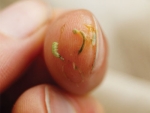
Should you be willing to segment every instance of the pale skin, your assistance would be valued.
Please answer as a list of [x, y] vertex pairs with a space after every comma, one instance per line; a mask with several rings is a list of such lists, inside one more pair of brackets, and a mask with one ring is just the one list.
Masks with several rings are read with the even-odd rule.
[[[67, 85], [67, 82], [70, 83], [70, 81], [66, 81], [66, 77], [60, 79], [51, 75], [49, 71], [50, 65], [53, 60], [48, 58], [49, 54], [52, 54], [51, 48], [53, 44], [49, 45], [49, 44], [45, 42], [54, 42], [53, 40], [57, 39], [57, 35], [57, 31], [49, 32], [50, 31], [63, 27], [64, 23], [63, 16], [72, 14], [72, 13], [77, 11], [68, 11], [55, 9], [51, 10], [50, 6], [40, 1], [32, 0], [28, 1], [24, 1], [18, 2], [4, 9], [0, 13], [0, 76], [0, 83], [1, 105], [2, 113], [10, 112], [15, 113], [39, 113], [58, 112], [54, 106], [60, 106], [62, 110], [67, 110], [62, 108], [65, 106], [72, 112], [66, 111], [61, 111], [61, 113], [72, 113], [70, 112], [79, 113], [88, 113], [92, 111], [96, 113], [104, 113], [103, 109], [98, 101], [97, 101], [92, 97], [88, 93], [101, 82], [102, 78], [103, 78], [106, 66], [106, 53], [104, 56], [103, 62], [99, 70], [98, 75], [93, 75], [96, 79], [101, 81], [92, 82], [92, 86], [88, 84], [89, 78], [88, 76], [86, 80], [85, 85], [86, 90], [83, 90], [83, 87], [80, 83], [78, 88], [76, 88], [76, 84]], [[85, 15], [85, 19], [92, 18], [92, 14], [89, 12], [84, 10], [78, 11], [84, 15]], [[79, 68], [76, 62], [71, 62], [71, 68], [77, 72], [80, 72]], [[81, 51], [80, 55], [84, 54], [86, 50], [87, 45], [85, 45]], [[64, 62], [63, 56], [60, 57], [56, 52], [55, 54], [59, 58], [55, 58], [63, 62]], [[66, 28], [68, 24], [64, 28], [64, 34], [62, 34], [62, 38], [67, 36]], [[86, 30], [92, 30], [91, 26], [87, 26]], [[45, 34], [49, 34], [51, 38], [46, 38]], [[76, 24], [76, 19], [73, 23], [69, 25], [71, 26]], [[82, 42], [77, 49], [77, 53], [81, 47]], [[73, 18], [77, 15], [71, 15], [70, 18]], [[71, 30], [72, 35], [76, 36], [78, 34], [74, 34]], [[106, 47], [106, 43], [104, 40], [104, 48]], [[60, 37], [60, 32], [58, 32], [58, 37]], [[74, 95], [75, 94], [83, 95], [82, 96]], [[84, 24], [81, 19], [81, 23], [85, 26]], [[67, 73], [67, 69], [63, 71]], [[92, 44], [95, 44], [94, 40]], [[44, 52], [48, 50], [50, 52]], [[49, 105], [49, 101], [52, 103]], [[79, 30], [78, 27], [77, 25], [77, 30]], [[95, 55], [93, 58], [96, 59]], [[61, 55], [58, 51], [54, 51], [59, 53]], [[83, 72], [85, 70], [80, 70]], [[75, 87], [73, 91], [71, 90]], [[59, 22], [56, 21], [59, 19]], [[105, 51], [107, 53], [105, 48], [104, 52]], [[95, 34], [90, 36], [94, 36]]]

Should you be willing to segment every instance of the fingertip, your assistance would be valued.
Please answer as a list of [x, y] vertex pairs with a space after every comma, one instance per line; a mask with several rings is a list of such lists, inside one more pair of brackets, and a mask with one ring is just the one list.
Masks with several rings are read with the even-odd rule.
[[107, 53], [106, 44], [102, 31], [99, 24], [91, 12], [81, 9], [83, 10], [76, 10], [63, 14], [50, 25], [48, 31], [44, 46], [44, 54], [46, 62], [46, 63], [51, 74], [57, 83], [62, 87], [68, 91], [75, 94], [84, 94], [88, 92], [97, 86], [102, 80], [104, 76], [106, 68]]
[[0, 33], [1, 33], [10, 38], [19, 38], [19, 39], [27, 37], [33, 33], [38, 29], [45, 24], [51, 19], [53, 15], [52, 8], [45, 3], [39, 0], [21, 0], [23, 1], [19, 1], [9, 6], [0, 12]]
[[12, 113], [50, 113], [90, 113], [88, 112], [97, 113], [103, 113], [103, 111], [101, 105], [96, 102], [92, 97], [87, 96], [83, 96], [81, 97], [69, 94], [54, 87], [46, 85], [38, 85], [40, 86], [36, 86], [28, 90], [20, 96], [13, 108]]

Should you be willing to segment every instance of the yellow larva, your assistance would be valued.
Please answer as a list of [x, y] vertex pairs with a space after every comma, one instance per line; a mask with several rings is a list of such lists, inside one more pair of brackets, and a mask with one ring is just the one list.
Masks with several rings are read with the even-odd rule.
[[95, 32], [91, 33], [93, 34], [92, 39], [92, 45], [94, 46], [96, 43], [96, 37], [97, 39], [96, 34]]
[[62, 59], [60, 60], [64, 60], [63, 56], [62, 58], [61, 56], [58, 52], [58, 42], [53, 42], [52, 45], [52, 54], [56, 57]]
[[96, 29], [95, 31], [94, 27], [91, 26], [93, 25], [85, 25], [88, 29], [91, 33], [92, 31], [92, 45], [94, 46], [96, 43], [96, 37], [97, 39], [96, 33]]

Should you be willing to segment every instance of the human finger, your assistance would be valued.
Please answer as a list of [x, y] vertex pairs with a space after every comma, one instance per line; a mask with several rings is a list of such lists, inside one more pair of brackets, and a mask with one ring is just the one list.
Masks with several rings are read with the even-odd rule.
[[92, 113], [103, 113], [103, 110], [101, 105], [95, 100], [92, 97], [88, 96], [77, 96], [69, 94], [54, 87], [46, 85], [39, 85], [28, 90], [21, 95], [14, 106], [12, 113], [50, 113]]
[[0, 12], [0, 63], [0, 84], [1, 82], [0, 89], [0, 93], [6, 89], [12, 82], [16, 80], [31, 62], [34, 57], [39, 53], [42, 48], [43, 42], [45, 35], [47, 24], [52, 17], [52, 12], [49, 6], [48, 6], [44, 3], [40, 1], [32, 0], [24, 0], [13, 4], [8, 7]]
[[88, 92], [97, 86], [102, 80], [103, 79], [106, 68], [107, 56], [107, 51], [106, 40], [98, 22], [91, 12], [90, 12], [86, 10], [74, 10], [63, 14], [63, 15], [59, 16], [56, 20], [51, 23], [48, 29], [47, 38], [46, 36], [44, 47], [44, 52], [46, 63], [50, 72], [52, 76], [58, 84], [66, 90], [72, 93], [77, 94], [84, 94]]

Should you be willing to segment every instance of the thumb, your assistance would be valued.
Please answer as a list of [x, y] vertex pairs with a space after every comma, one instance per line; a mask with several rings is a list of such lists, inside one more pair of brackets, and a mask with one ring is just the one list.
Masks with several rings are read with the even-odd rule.
[[92, 97], [88, 96], [79, 96], [68, 94], [67, 93], [55, 88], [51, 86], [45, 85], [41, 85], [31, 88], [23, 93], [18, 99], [13, 108], [12, 113], [103, 113], [103, 109], [101, 105], [95, 100]]
[[18, 78], [19, 75], [25, 68], [30, 62], [38, 53], [41, 49], [46, 27], [46, 24], [50, 18], [51, 14], [49, 14], [50, 11], [47, 5], [39, 1], [35, 1], [29, 0], [31, 1], [21, 1], [14, 4], [10, 6], [4, 10], [0, 12], [0, 84], [1, 82], [0, 89], [0, 93], [10, 85], [14, 80]]

